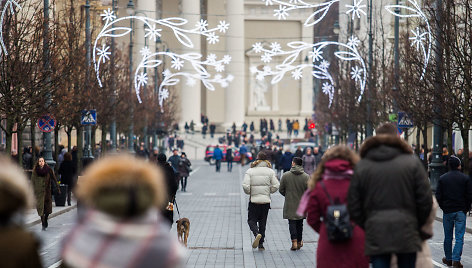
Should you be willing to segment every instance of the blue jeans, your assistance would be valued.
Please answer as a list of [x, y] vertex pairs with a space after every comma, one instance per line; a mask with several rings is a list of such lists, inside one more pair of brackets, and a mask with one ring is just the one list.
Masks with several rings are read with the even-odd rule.
[[[449, 213], [443, 215], [444, 241], [444, 248], [445, 256], [447, 260], [457, 261], [461, 260], [462, 251], [464, 242], [464, 237], [466, 226], [466, 214], [460, 210], [459, 212]], [[455, 227], [455, 243], [454, 248], [452, 251], [453, 232]]]
[[[410, 253], [396, 254], [397, 258], [398, 268], [415, 268], [416, 264], [416, 252], [414, 253]], [[370, 257], [372, 265], [373, 268], [390, 268], [392, 254], [385, 254], [381, 255], [377, 255], [371, 256]]]

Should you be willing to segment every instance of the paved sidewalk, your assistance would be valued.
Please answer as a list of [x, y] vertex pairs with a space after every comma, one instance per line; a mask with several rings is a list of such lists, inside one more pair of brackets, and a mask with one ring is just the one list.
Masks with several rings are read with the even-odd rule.
[[[189, 218], [191, 222], [189, 241], [189, 254], [186, 261], [187, 267], [291, 267], [295, 266], [304, 267], [315, 267], [315, 257], [317, 236], [312, 229], [305, 224], [304, 235], [305, 244], [302, 250], [294, 252], [290, 251], [291, 244], [287, 221], [282, 218], [283, 197], [277, 193], [273, 195], [272, 208], [269, 213], [266, 235], [265, 251], [261, 252], [251, 248], [253, 238], [247, 224], [247, 210], [248, 198], [242, 191], [241, 183], [244, 172], [249, 166], [242, 168], [235, 163], [232, 174], [226, 171], [226, 166], [222, 164], [222, 173], [215, 173], [215, 168], [202, 161], [194, 161], [194, 172], [189, 179], [186, 193], [178, 192], [177, 201], [181, 216]], [[175, 223], [171, 232], [176, 234]], [[176, 214], [175, 219], [179, 218]]]
[[[26, 227], [30, 227], [34, 225], [42, 223], [41, 222], [41, 220], [37, 213], [36, 208], [35, 208], [27, 210], [24, 216], [24, 220]], [[52, 214], [50, 214], [49, 219], [50, 219], [65, 213], [74, 209], [77, 207], [76, 200], [72, 200], [72, 205], [70, 206], [57, 207], [54, 202], [53, 200]]]

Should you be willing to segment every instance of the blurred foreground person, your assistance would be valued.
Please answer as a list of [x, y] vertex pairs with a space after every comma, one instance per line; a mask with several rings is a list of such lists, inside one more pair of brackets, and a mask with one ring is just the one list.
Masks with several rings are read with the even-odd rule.
[[33, 170], [31, 181], [33, 185], [36, 202], [36, 207], [38, 215], [41, 217], [42, 226], [42, 230], [46, 230], [48, 226], [48, 217], [52, 212], [52, 200], [53, 188], [60, 194], [60, 188], [53, 171], [48, 165], [43, 157], [40, 157]]
[[417, 253], [422, 250], [422, 244], [426, 237], [420, 231], [420, 227], [426, 223], [432, 208], [432, 191], [426, 172], [421, 161], [413, 152], [411, 148], [404, 140], [399, 137], [397, 128], [394, 124], [386, 123], [377, 128], [376, 136], [366, 139], [361, 148], [360, 155], [362, 159], [356, 166], [349, 190], [348, 205], [351, 219], [364, 229], [366, 234], [365, 254], [371, 257], [373, 268], [390, 267], [392, 253], [396, 255], [399, 268], [415, 268]]
[[168, 225], [163, 221], [163, 217], [157, 212], [167, 200], [164, 178], [162, 172], [152, 164], [129, 156], [118, 156], [96, 162], [87, 170], [77, 187], [77, 198], [85, 205], [88, 210], [63, 241], [62, 254], [63, 263], [65, 267], [179, 267], [183, 256], [183, 251], [174, 236], [170, 235]]
[[22, 222], [17, 218], [21, 218], [23, 210], [30, 208], [33, 204], [33, 193], [22, 170], [6, 159], [0, 157], [0, 259], [2, 268], [31, 268], [41, 267], [40, 258], [38, 253], [39, 247], [39, 242], [29, 233], [22, 228]]
[[[308, 186], [311, 191], [309, 195], [309, 199], [306, 211], [308, 224], [319, 234], [318, 246], [316, 255], [317, 267], [358, 268], [365, 268], [369, 267], [369, 263], [368, 259], [364, 254], [364, 247], [365, 235], [363, 230], [358, 226], [348, 221], [349, 217], [346, 218], [346, 224], [351, 225], [349, 234], [341, 239], [338, 237], [333, 237], [333, 230], [327, 221], [327, 215], [333, 205], [342, 206], [347, 204], [348, 191], [354, 167], [359, 160], [357, 155], [346, 146], [335, 146], [327, 152], [308, 183]], [[342, 210], [338, 208], [338, 216], [343, 220]]]

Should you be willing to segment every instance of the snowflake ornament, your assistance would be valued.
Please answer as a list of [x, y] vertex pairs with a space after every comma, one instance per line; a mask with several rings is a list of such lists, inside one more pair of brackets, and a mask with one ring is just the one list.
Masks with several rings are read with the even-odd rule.
[[361, 79], [361, 75], [363, 70], [361, 69], [357, 66], [351, 68], [352, 70], [350, 74], [351, 74], [351, 78], [357, 82], [357, 81]]
[[286, 20], [289, 15], [288, 10], [287, 12], [287, 7], [282, 5], [279, 5], [279, 9], [274, 10], [274, 16], [278, 17], [279, 21], [281, 19]]
[[201, 19], [200, 21], [196, 23], [196, 27], [197, 27], [199, 31], [203, 32], [207, 30], [208, 23], [207, 20]]
[[215, 44], [219, 42], [219, 36], [217, 36], [213, 31], [212, 34], [211, 32], [207, 38], [207, 41], [211, 44]]
[[160, 32], [163, 30], [161, 29], [156, 28], [156, 25], [151, 25], [145, 29], [145, 38], [151, 37], [149, 38], [156, 42], [161, 35]]
[[101, 20], [105, 20], [107, 24], [110, 21], [112, 21], [116, 19], [116, 15], [114, 15], [114, 11], [109, 8], [108, 9], [104, 11], [104, 13], [100, 15], [100, 16], [104, 18]]
[[270, 48], [271, 48], [273, 52], [277, 52], [281, 51], [281, 45], [277, 42], [273, 42], [272, 44], [271, 42]]
[[101, 49], [99, 48], [95, 49], [97, 50], [97, 54], [99, 57], [99, 63], [101, 60], [104, 64], [107, 60], [111, 59], [109, 57], [110, 54], [111, 56], [111, 52], [108, 51], [110, 47], [109, 47], [104, 44], [102, 44], [102, 48]]
[[331, 92], [333, 88], [331, 84], [327, 82], [325, 82], [324, 84], [323, 82], [322, 88], [322, 92], [327, 95], [329, 95]]
[[353, 20], [356, 15], [358, 19], [359, 18], [361, 17], [361, 14], [366, 15], [366, 12], [362, 9], [367, 7], [365, 6], [367, 5], [361, 5], [361, 4], [363, 0], [354, 0], [354, 1], [353, 5], [344, 5], [348, 8], [349, 8], [346, 12], [346, 14], [348, 14], [352, 13], [352, 18]]
[[309, 53], [311, 54], [309, 54], [313, 61], [314, 62], [315, 62], [319, 61], [323, 59], [323, 55], [322, 57], [323, 51], [322, 53], [321, 48], [316, 48], [316, 47]]
[[347, 45], [353, 47], [357, 47], [359, 45], [360, 41], [357, 37], [353, 36], [349, 38]]
[[416, 46], [417, 51], [420, 51], [420, 47], [424, 47], [424, 42], [426, 41], [426, 37], [425, 36], [429, 33], [425, 32], [421, 33], [419, 27], [417, 27], [416, 30], [417, 31], [411, 30], [414, 36], [408, 39], [413, 41], [411, 45], [412, 46]]
[[137, 76], [138, 86], [139, 87], [146, 85], [148, 81], [147, 73], [143, 73], [145, 72], [142, 73]]
[[179, 58], [176, 58], [172, 60], [171, 65], [172, 63], [171, 67], [177, 70], [179, 70], [183, 67], [184, 63], [184, 61]]
[[226, 32], [229, 28], [229, 24], [224, 21], [220, 21], [217, 27], [220, 32], [222, 33], [226, 33]]
[[150, 49], [146, 46], [147, 47], [143, 47], [140, 51], [140, 54], [144, 57], [146, 57], [150, 55], [151, 55], [151, 53]]
[[159, 98], [165, 100], [169, 98], [169, 91], [167, 89], [163, 89], [160, 93], [159, 91]]
[[295, 80], [299, 80], [303, 77], [302, 72], [302, 70], [300, 69], [294, 69], [296, 70], [292, 71], [292, 76]]

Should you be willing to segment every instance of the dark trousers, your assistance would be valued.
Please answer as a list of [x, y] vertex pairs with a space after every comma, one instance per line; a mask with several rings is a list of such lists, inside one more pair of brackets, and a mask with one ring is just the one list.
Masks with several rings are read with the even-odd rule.
[[227, 167], [229, 172], [233, 171], [232, 170], [233, 163], [232, 158], [231, 160], [227, 160]]
[[250, 202], [249, 201], [248, 212], [248, 221], [247, 221], [250, 229], [254, 235], [261, 234], [262, 236], [260, 243], [264, 242], [266, 226], [268, 213], [270, 208], [270, 204], [257, 204]]
[[[416, 262], [416, 252], [414, 253], [408, 253], [396, 254], [397, 258], [398, 266], [398, 268], [415, 268]], [[384, 255], [380, 255], [370, 256], [373, 268], [390, 268], [391, 258], [392, 254], [382, 254]]]
[[216, 160], [215, 164], [216, 162], [216, 172], [220, 172], [221, 166], [221, 160]]
[[299, 220], [288, 220], [289, 222], [289, 229], [291, 237], [291, 240], [295, 240], [295, 239], [299, 242], [303, 241], [302, 240], [303, 230], [303, 219]]
[[181, 190], [185, 191], [187, 186], [187, 181], [188, 177], [181, 177]]

